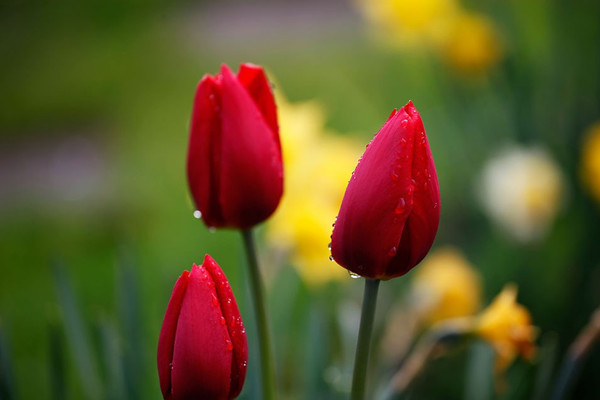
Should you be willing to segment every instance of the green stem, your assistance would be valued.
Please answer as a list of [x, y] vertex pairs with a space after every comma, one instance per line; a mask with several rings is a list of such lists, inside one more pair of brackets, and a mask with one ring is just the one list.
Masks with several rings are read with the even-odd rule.
[[355, 357], [355, 362], [353, 376], [351, 396], [351, 400], [362, 400], [365, 398], [366, 386], [366, 375], [369, 359], [370, 345], [373, 327], [374, 318], [377, 300], [377, 296], [380, 280], [369, 279], [365, 279], [365, 286], [358, 339]]
[[250, 293], [252, 298], [254, 309], [258, 333], [259, 348], [261, 363], [261, 376], [263, 399], [268, 400], [272, 400], [276, 399], [275, 384], [274, 365], [269, 327], [267, 320], [266, 304], [264, 296], [264, 289], [258, 264], [252, 229], [242, 230], [242, 235], [247, 258], [250, 287]]
[[589, 323], [579, 334], [576, 339], [569, 348], [566, 359], [559, 373], [556, 385], [551, 400], [562, 400], [568, 398], [573, 384], [576, 379], [585, 360], [595, 345], [600, 339], [600, 306], [594, 312]]
[[422, 372], [431, 358], [441, 355], [448, 348], [452, 346], [456, 346], [462, 338], [469, 334], [473, 330], [471, 321], [467, 318], [458, 318], [447, 320], [444, 324], [440, 323], [437, 327], [421, 337], [411, 354], [402, 363], [400, 368], [393, 376], [384, 394], [383, 399], [395, 399], [407, 397], [407, 391], [416, 379]]

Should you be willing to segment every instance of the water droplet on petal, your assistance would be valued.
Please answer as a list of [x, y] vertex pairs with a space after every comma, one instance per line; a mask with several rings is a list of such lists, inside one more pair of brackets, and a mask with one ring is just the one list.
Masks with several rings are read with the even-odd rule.
[[331, 251], [331, 242], [329, 242], [328, 245], [328, 250]]
[[361, 278], [361, 276], [351, 271], [348, 271], [349, 275], [352, 279], [357, 279]]
[[203, 218], [202, 217], [202, 214], [200, 210], [195, 210], [193, 213], [194, 218], [199, 219]]
[[389, 250], [388, 255], [390, 257], [394, 257], [397, 253], [397, 249], [395, 245], [394, 247], [393, 247]]
[[397, 205], [394, 211], [396, 214], [400, 214], [403, 212], [404, 212], [406, 205], [406, 200], [402, 196], [399, 200]]
[[400, 123], [400, 125], [402, 128], [406, 128], [408, 124], [408, 120], [407, 119], [403, 119]]
[[332, 255], [330, 255], [329, 258], [330, 261], [335, 261]]

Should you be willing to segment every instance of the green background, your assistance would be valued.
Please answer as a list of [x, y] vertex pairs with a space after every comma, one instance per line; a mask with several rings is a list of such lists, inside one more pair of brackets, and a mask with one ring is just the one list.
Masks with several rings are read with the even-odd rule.
[[[184, 175], [190, 109], [196, 83], [206, 73], [216, 73], [223, 62], [235, 69], [240, 62], [262, 64], [291, 102], [317, 99], [327, 108], [327, 126], [367, 143], [393, 109], [412, 99], [423, 117], [437, 167], [442, 197], [442, 216], [435, 246], [450, 244], [460, 247], [483, 275], [486, 300], [494, 297], [508, 280], [519, 284], [519, 301], [529, 308], [542, 333], [541, 343], [556, 343], [557, 362], [600, 301], [600, 209], [581, 185], [578, 170], [582, 132], [600, 117], [600, 3], [592, 1], [486, 1], [466, 3], [466, 7], [489, 14], [498, 25], [506, 46], [506, 58], [485, 77], [473, 79], [457, 74], [427, 52], [398, 52], [376, 46], [367, 36], [362, 21], [351, 4], [342, 1], [320, 2], [123, 2], [110, 0], [58, 4], [36, 1], [0, 4], [0, 183], [0, 328], [2, 372], [9, 384], [0, 395], [26, 399], [73, 398], [160, 398], [155, 362], [156, 342], [170, 292], [179, 274], [210, 252], [227, 273], [251, 335], [253, 323], [245, 282], [239, 234], [230, 230], [211, 233], [193, 216]], [[337, 332], [332, 320], [345, 308], [331, 303], [359, 302], [362, 286], [357, 280], [314, 290], [306, 287], [291, 267], [268, 279], [280, 384], [288, 398], [343, 398], [355, 332]], [[567, 201], [546, 238], [536, 245], [518, 245], [496, 230], [477, 204], [473, 187], [484, 162], [507, 141], [544, 145], [558, 162], [567, 180]], [[487, 354], [476, 345], [433, 363], [413, 389], [413, 398], [465, 398], [470, 353]], [[594, 351], [587, 361], [572, 398], [597, 399], [600, 395], [596, 377], [600, 364], [600, 352]], [[531, 398], [532, 366], [517, 364], [509, 372], [510, 388], [504, 398]], [[400, 295], [407, 285], [402, 278], [382, 285], [382, 304]], [[242, 398], [257, 398], [257, 376], [251, 367]], [[249, 337], [251, 362], [256, 358], [254, 338]], [[385, 318], [386, 306], [379, 311], [380, 326]]]

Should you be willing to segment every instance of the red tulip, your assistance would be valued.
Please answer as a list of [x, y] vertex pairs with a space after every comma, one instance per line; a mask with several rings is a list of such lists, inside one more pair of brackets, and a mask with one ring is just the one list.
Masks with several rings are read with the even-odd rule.
[[236, 397], [241, 391], [245, 378], [248, 354], [245, 330], [230, 286], [220, 267], [210, 256], [206, 255], [203, 264], [199, 266], [193, 265], [191, 272], [185, 271], [177, 280], [168, 305], [158, 341], [158, 370], [161, 390], [165, 400], [202, 399], [228, 400]]
[[193, 107], [187, 164], [187, 176], [192, 197], [206, 225], [210, 227], [231, 227], [245, 229], [264, 221], [275, 211], [283, 193], [283, 169], [275, 103], [270, 85], [261, 67], [243, 63], [236, 77], [226, 65], [221, 66], [221, 72], [215, 76], [205, 75], [198, 85]]
[[343, 267], [356, 274], [369, 278], [385, 280], [405, 274], [422, 260], [429, 250], [437, 232], [440, 212], [440, 196], [436, 171], [421, 118], [410, 101], [406, 106], [392, 113], [386, 122], [367, 147], [348, 184], [333, 231], [331, 249], [333, 259]]

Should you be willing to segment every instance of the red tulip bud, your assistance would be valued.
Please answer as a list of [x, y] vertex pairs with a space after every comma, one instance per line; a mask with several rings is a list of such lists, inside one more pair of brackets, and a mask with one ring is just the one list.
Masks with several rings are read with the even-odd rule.
[[405, 274], [422, 260], [429, 250], [437, 232], [440, 212], [440, 196], [436, 171], [421, 118], [410, 101], [406, 106], [392, 113], [384, 125], [367, 147], [348, 184], [333, 231], [331, 249], [333, 259], [342, 266], [352, 272], [365, 277], [385, 280]]
[[191, 272], [185, 271], [177, 280], [168, 305], [158, 341], [158, 370], [161, 390], [165, 400], [202, 399], [228, 400], [236, 397], [241, 391], [245, 378], [248, 354], [245, 329], [229, 283], [219, 266], [210, 256], [206, 255], [203, 264], [199, 266], [193, 265]]
[[205, 75], [198, 85], [193, 107], [187, 164], [187, 176], [192, 197], [206, 225], [210, 227], [231, 227], [243, 229], [251, 227], [265, 220], [275, 211], [282, 195], [283, 187], [283, 168], [275, 104], [270, 85], [261, 67], [243, 63], [236, 77], [226, 65], [221, 66], [221, 72], [215, 76]]

